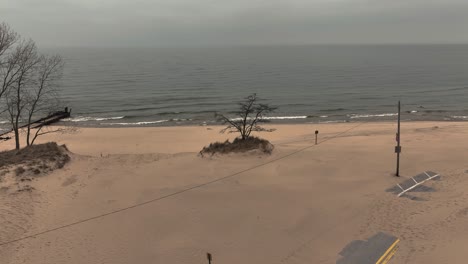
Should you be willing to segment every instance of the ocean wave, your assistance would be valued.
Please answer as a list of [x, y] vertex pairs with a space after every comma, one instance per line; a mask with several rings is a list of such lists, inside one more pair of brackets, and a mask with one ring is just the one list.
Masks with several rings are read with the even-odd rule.
[[170, 121], [178, 122], [183, 121], [192, 121], [193, 119], [178, 118], [175, 118], [173, 119], [168, 120]]
[[64, 119], [61, 121], [72, 122], [82, 122], [97, 121], [116, 120], [122, 119], [126, 117], [125, 116], [113, 117], [89, 117], [79, 116], [77, 117], [76, 117]]
[[0, 121], [0, 124], [5, 124], [9, 123], [9, 121]]
[[263, 119], [268, 120], [280, 120], [297, 119], [305, 119], [308, 117], [306, 116], [279, 116], [277, 117], [263, 117]]
[[351, 119], [364, 118], [381, 117], [387, 117], [396, 116], [399, 114], [397, 113], [384, 113], [382, 114], [364, 114], [360, 115], [354, 114], [349, 115], [349, 116]]
[[146, 125], [162, 123], [170, 121], [168, 120], [157, 120], [155, 121], [144, 121], [140, 122], [124, 123], [101, 123], [101, 125], [114, 125], [129, 126]]
[[422, 112], [427, 113], [445, 113], [450, 111], [444, 110], [425, 110]]
[[161, 112], [157, 114], [159, 115], [171, 115], [180, 114], [183, 112], [178, 111], [175, 111], [171, 112]]
[[[301, 119], [305, 119], [309, 117], [307, 116], [275, 116], [271, 117], [263, 117], [262, 120], [284, 120]], [[242, 120], [242, 118], [232, 118], [231, 121], [238, 121]], [[249, 120], [253, 119], [249, 117], [248, 120]]]
[[347, 109], [343, 108], [333, 108], [329, 109], [325, 109], [319, 110], [321, 112], [337, 112], [344, 111]]
[[468, 116], [451, 116], [451, 118], [458, 119], [468, 119]]

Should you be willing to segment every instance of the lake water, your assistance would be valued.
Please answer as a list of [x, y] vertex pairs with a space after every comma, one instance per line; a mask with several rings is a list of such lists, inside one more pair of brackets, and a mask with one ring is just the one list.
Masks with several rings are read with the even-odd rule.
[[397, 101], [402, 100], [403, 120], [468, 120], [468, 45], [382, 45], [378, 46], [296, 46], [260, 47], [186, 48], [154, 48], [140, 49], [120, 48], [63, 48], [53, 50], [65, 57], [66, 63], [62, 86], [62, 96], [67, 105], [73, 109], [73, 117], [65, 122], [86, 126], [158, 126], [194, 124], [211, 124], [215, 122], [214, 112], [228, 113], [234, 110], [238, 101], [249, 94], [255, 93], [267, 103], [279, 108], [270, 117], [275, 122], [352, 122], [372, 119], [377, 121], [395, 119]]

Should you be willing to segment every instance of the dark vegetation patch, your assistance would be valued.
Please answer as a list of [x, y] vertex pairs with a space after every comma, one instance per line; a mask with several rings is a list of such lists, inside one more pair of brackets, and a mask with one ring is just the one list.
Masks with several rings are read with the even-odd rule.
[[60, 146], [53, 142], [29, 146], [19, 150], [13, 150], [0, 152], [0, 171], [6, 173], [11, 167], [16, 176], [21, 176], [27, 174], [37, 175], [43, 173], [47, 173], [56, 169], [59, 169], [64, 167], [66, 163], [70, 161], [70, 156], [68, 155], [68, 151], [65, 145]]
[[15, 171], [16, 176], [20, 176], [21, 175], [26, 171], [22, 166], [18, 166], [14, 171]]
[[212, 143], [208, 146], [204, 147], [200, 152], [201, 156], [203, 156], [206, 154], [212, 155], [217, 154], [242, 153], [257, 150], [263, 153], [267, 154], [271, 154], [274, 148], [274, 146], [267, 140], [256, 137], [249, 137], [244, 140], [237, 138], [231, 143], [228, 139], [224, 142], [218, 142]]
[[7, 169], [3, 170], [0, 170], [0, 179], [1, 181], [1, 177], [9, 173], [10, 171]]
[[18, 193], [23, 192], [33, 192], [31, 191], [35, 190], [35, 188], [29, 185], [25, 185], [23, 186], [17, 190]]

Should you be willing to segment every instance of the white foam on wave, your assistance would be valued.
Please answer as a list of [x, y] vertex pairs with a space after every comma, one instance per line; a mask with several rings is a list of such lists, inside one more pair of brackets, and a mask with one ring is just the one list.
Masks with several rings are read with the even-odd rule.
[[[272, 117], [264, 117], [261, 119], [266, 120], [284, 120], [301, 119], [305, 119], [308, 117], [306, 116], [274, 116]], [[242, 120], [242, 118], [232, 118], [231, 121], [238, 121]], [[248, 118], [248, 120], [251, 120], [253, 118]]]
[[186, 119], [182, 118], [182, 119], [175, 118], [168, 121], [172, 121], [179, 122], [184, 121], [192, 121], [192, 119]]
[[97, 121], [116, 120], [122, 119], [126, 117], [125, 116], [113, 117], [91, 117], [80, 116], [76, 117], [64, 119], [63, 120], [63, 121], [70, 122], [82, 122]]
[[382, 114], [366, 114], [360, 115], [354, 114], [350, 115], [350, 117], [351, 119], [362, 118], [380, 117], [385, 117], [396, 116], [399, 114], [397, 113], [384, 113]]
[[263, 117], [263, 119], [268, 120], [280, 120], [297, 119], [305, 119], [308, 117], [306, 116], [279, 116], [277, 117]]
[[[231, 118], [230, 121], [239, 121], [243, 120], [243, 118]], [[247, 118], [247, 120], [251, 120], [251, 118]]]
[[468, 116], [452, 116], [452, 118], [457, 119], [468, 119]]
[[413, 110], [411, 111], [409, 112], [411, 113], [417, 113], [419, 111]]
[[9, 121], [0, 121], [0, 124], [5, 124], [9, 123]]
[[155, 121], [144, 121], [140, 122], [124, 123], [101, 123], [101, 125], [118, 125], [125, 126], [142, 125], [156, 124], [161, 123], [167, 122], [170, 120], [157, 120]]

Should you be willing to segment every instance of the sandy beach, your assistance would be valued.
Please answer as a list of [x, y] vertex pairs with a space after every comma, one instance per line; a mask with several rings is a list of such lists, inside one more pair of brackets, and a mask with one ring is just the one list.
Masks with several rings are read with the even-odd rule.
[[[465, 263], [467, 258], [468, 234], [468, 166], [466, 157], [468, 122], [404, 122], [402, 128], [401, 178], [395, 177], [395, 139], [396, 125], [392, 123], [363, 123], [275, 125], [276, 132], [260, 134], [276, 146], [271, 156], [256, 153], [234, 154], [201, 158], [197, 155], [203, 146], [215, 141], [223, 141], [234, 136], [219, 133], [220, 127], [211, 126], [139, 128], [81, 128], [72, 134], [49, 134], [38, 139], [38, 143], [52, 141], [68, 146], [72, 161], [61, 169], [27, 183], [35, 189], [30, 192], [15, 192], [23, 182], [0, 181], [0, 244], [9, 241], [138, 204], [143, 205], [6, 245], [0, 246], [0, 262], [9, 264], [92, 263], [174, 263], [192, 264], [206, 263], [206, 253], [211, 252], [215, 263], [231, 264], [242, 263], [270, 264], [275, 263], [336, 263], [340, 251], [353, 240], [366, 239], [378, 232], [384, 232], [400, 238], [401, 242], [391, 263]], [[442, 174], [441, 180], [424, 183], [430, 192], [411, 192], [408, 196], [399, 198], [386, 190], [398, 183], [424, 171], [432, 171]], [[14, 141], [0, 143], [0, 150], [12, 149]], [[314, 145], [314, 130], [319, 130], [319, 145]]]

